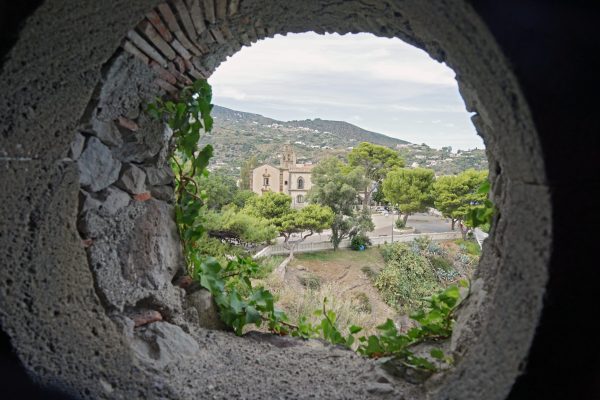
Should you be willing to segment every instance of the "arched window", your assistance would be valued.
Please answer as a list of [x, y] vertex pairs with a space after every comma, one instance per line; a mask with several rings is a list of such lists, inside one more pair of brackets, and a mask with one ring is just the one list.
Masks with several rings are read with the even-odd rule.
[[297, 188], [300, 189], [304, 189], [304, 179], [301, 177], [299, 177], [297, 183]]
[[303, 195], [297, 195], [296, 202], [298, 203], [302, 203], [304, 202], [304, 198]]

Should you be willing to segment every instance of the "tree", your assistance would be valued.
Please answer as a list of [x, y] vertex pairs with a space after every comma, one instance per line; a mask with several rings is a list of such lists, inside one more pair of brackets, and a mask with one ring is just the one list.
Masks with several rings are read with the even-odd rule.
[[442, 157], [444, 158], [448, 158], [452, 152], [452, 147], [450, 146], [446, 146], [441, 148]]
[[[314, 204], [310, 204], [299, 210], [292, 210], [281, 219], [279, 229], [280, 235], [284, 237], [284, 247], [290, 251], [289, 257], [293, 258], [295, 248], [308, 237], [316, 233], [320, 233], [325, 229], [331, 226], [334, 218], [334, 214], [330, 208]], [[292, 240], [295, 236], [297, 240]]]
[[252, 247], [259, 244], [271, 242], [278, 234], [276, 228], [267, 220], [248, 213], [243, 210], [239, 210], [235, 205], [225, 206], [221, 212], [209, 211], [205, 213], [205, 228], [209, 237], [215, 238], [232, 245], [240, 245], [247, 248]]
[[204, 203], [210, 210], [219, 210], [224, 206], [232, 203], [236, 194], [239, 190], [234, 179], [218, 171], [199, 177], [198, 181], [199, 187], [205, 194], [206, 196]]
[[309, 193], [309, 201], [331, 208], [334, 214], [331, 226], [332, 233], [331, 240], [335, 251], [339, 246], [340, 242], [345, 238], [358, 233], [357, 222], [354, 213], [354, 209], [358, 201], [358, 193], [366, 184], [363, 167], [352, 167], [333, 157], [322, 160], [312, 171], [311, 181], [313, 185]]
[[429, 207], [433, 205], [432, 192], [432, 188], [434, 180], [434, 170], [419, 168], [413, 169], [399, 168], [391, 171], [384, 180], [382, 185], [384, 194], [388, 201], [396, 207], [405, 216], [403, 217], [405, 226], [409, 215], [418, 212], [424, 212]]
[[463, 226], [463, 223], [471, 212], [485, 202], [487, 198], [487, 193], [478, 191], [482, 184], [487, 181], [487, 171], [477, 171], [472, 168], [457, 175], [439, 177], [433, 185], [434, 193], [434, 206], [441, 212], [444, 217], [451, 219], [451, 227], [454, 231], [456, 222], [460, 222], [461, 231], [466, 238], [466, 231]]
[[252, 190], [251, 183], [251, 179], [250, 179], [252, 172], [258, 165], [258, 158], [254, 155], [242, 163], [240, 171], [240, 189], [245, 190]]
[[372, 194], [372, 200], [376, 202], [377, 204], [381, 204], [386, 206], [389, 205], [389, 201], [386, 199], [381, 186], [380, 184], [379, 186]]
[[253, 191], [249, 190], [238, 190], [235, 194], [233, 198], [232, 203], [236, 205], [239, 208], [244, 208], [249, 199], [258, 196]]
[[283, 193], [267, 192], [261, 196], [251, 197], [247, 200], [244, 210], [246, 210], [249, 214], [269, 220], [276, 226], [279, 224], [279, 220], [285, 216], [291, 209], [291, 197]]
[[357, 146], [352, 149], [348, 156], [349, 164], [355, 167], [362, 167], [367, 179], [366, 184], [363, 190], [363, 210], [367, 210], [370, 204], [371, 196], [374, 190], [380, 185], [388, 172], [394, 168], [404, 167], [404, 162], [397, 152], [387, 147], [366, 142], [362, 142]]
[[328, 207], [324, 207], [316, 204], [308, 205], [300, 210], [291, 208], [291, 197], [282, 193], [268, 192], [259, 197], [253, 197], [249, 199], [245, 209], [248, 213], [257, 217], [263, 218], [273, 225], [278, 232], [284, 239], [284, 247], [290, 251], [290, 257], [293, 257], [293, 252], [297, 245], [313, 234], [322, 232], [322, 230], [330, 226], [333, 220], [333, 211]]

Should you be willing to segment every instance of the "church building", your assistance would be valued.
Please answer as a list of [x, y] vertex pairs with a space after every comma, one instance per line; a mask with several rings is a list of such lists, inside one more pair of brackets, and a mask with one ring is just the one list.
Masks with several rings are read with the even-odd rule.
[[302, 207], [307, 203], [306, 196], [312, 185], [311, 178], [312, 164], [297, 164], [296, 155], [291, 144], [285, 144], [280, 159], [280, 166], [276, 167], [266, 164], [257, 167], [252, 171], [251, 180], [252, 191], [260, 195], [265, 192], [270, 191], [284, 193], [292, 197], [292, 206], [298, 208]]

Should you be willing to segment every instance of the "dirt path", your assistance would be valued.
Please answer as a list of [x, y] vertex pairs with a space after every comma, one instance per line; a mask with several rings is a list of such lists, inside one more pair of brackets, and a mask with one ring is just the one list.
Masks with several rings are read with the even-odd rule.
[[[378, 249], [372, 248], [362, 252], [348, 250], [328, 251], [316, 253], [308, 253], [300, 254], [288, 265], [285, 280], [289, 285], [298, 285], [302, 278], [317, 277], [322, 284], [332, 283], [341, 297], [352, 298], [367, 296], [371, 309], [371, 316], [370, 325], [374, 326], [383, 323], [388, 318], [395, 319], [397, 315], [393, 309], [383, 302], [377, 290], [373, 287], [373, 283], [367, 274], [370, 269], [372, 277], [383, 267], [384, 263]], [[366, 273], [362, 270], [369, 268]]]

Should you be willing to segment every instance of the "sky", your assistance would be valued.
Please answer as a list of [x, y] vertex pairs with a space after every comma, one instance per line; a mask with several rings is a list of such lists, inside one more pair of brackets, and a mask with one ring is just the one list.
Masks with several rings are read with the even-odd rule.
[[278, 35], [244, 48], [221, 64], [209, 80], [213, 88], [213, 103], [236, 110], [254, 113], [282, 121], [320, 118], [325, 119], [346, 121], [362, 128], [418, 144], [424, 143], [438, 149], [445, 146], [463, 150], [484, 147], [482, 139], [477, 135], [459, 92], [453, 70], [429, 57], [425, 52], [397, 39], [378, 38], [370, 34], [351, 34], [347, 35], [304, 33], [284, 36]]

